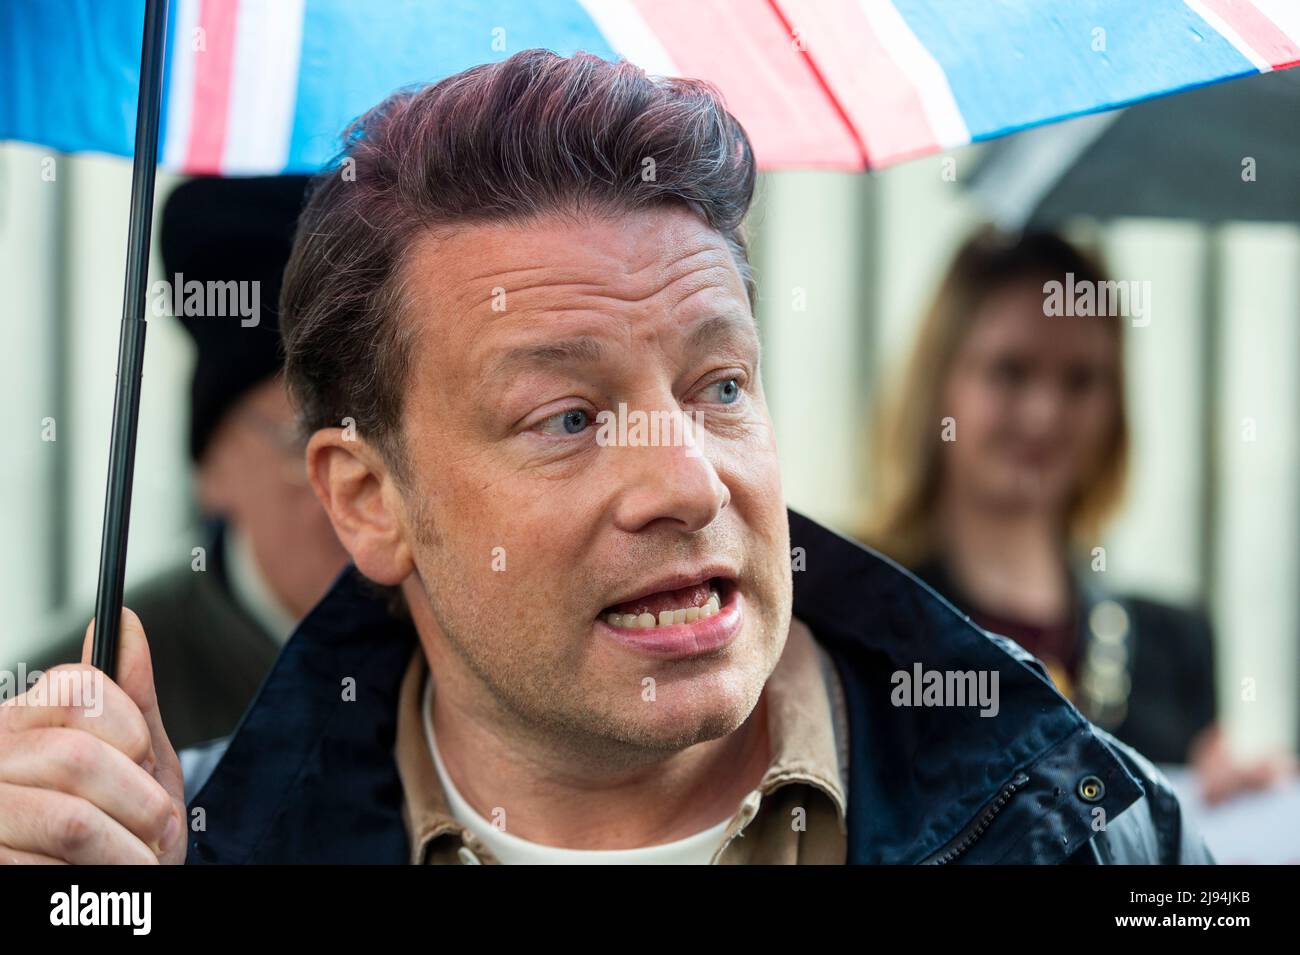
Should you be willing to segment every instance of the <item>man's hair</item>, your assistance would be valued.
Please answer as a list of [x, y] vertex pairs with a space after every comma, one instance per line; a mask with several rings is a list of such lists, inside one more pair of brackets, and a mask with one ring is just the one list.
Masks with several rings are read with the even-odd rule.
[[566, 58], [541, 50], [526, 50], [495, 64], [477, 66], [426, 87], [396, 93], [356, 121], [345, 133], [343, 152], [317, 178], [300, 221], [280, 300], [288, 382], [307, 433], [353, 420], [358, 431], [377, 445], [401, 478], [405, 469], [399, 431], [403, 395], [415, 331], [402, 318], [401, 263], [414, 240], [464, 225], [527, 221], [539, 216], [616, 215], [654, 207], [687, 207], [723, 236], [733, 254], [752, 306], [755, 294], [742, 223], [754, 193], [755, 169], [749, 138], [710, 85], [694, 80], [653, 78], [634, 65], [582, 53]]

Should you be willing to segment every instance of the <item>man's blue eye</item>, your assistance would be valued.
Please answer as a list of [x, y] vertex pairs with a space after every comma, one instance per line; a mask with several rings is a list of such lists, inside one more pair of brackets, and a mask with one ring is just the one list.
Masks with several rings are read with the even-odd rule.
[[718, 399], [721, 404], [731, 404], [738, 400], [740, 395], [740, 386], [737, 379], [732, 378], [717, 382], [711, 387], [717, 390]]
[[560, 414], [554, 415], [542, 422], [541, 429], [544, 433], [553, 434], [578, 434], [585, 430], [590, 424], [590, 416], [585, 410], [577, 409], [572, 409]]

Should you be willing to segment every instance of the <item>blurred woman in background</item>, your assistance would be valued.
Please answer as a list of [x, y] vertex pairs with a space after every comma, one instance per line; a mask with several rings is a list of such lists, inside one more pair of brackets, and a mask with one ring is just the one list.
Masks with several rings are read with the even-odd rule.
[[1093, 721], [1157, 762], [1196, 764], [1209, 800], [1270, 783], [1282, 770], [1275, 759], [1244, 767], [1232, 759], [1216, 726], [1213, 641], [1207, 614], [1110, 591], [1100, 533], [1122, 498], [1129, 454], [1129, 432], [1125, 407], [1122, 317], [1054, 316], [1045, 306], [1049, 281], [1101, 288], [1106, 277], [1100, 264], [1055, 234], [1009, 235], [985, 228], [961, 246], [925, 318], [901, 388], [874, 432], [875, 507], [863, 535], [868, 542], [911, 569], [985, 629], [1010, 637], [1043, 661], [1057, 687]]

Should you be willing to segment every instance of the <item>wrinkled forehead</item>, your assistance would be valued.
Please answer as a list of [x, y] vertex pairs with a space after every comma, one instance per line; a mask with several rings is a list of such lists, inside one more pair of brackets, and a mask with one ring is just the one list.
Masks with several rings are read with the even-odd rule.
[[540, 218], [521, 223], [489, 223], [422, 238], [409, 250], [404, 278], [405, 319], [415, 324], [429, 362], [452, 366], [447, 373], [462, 380], [500, 371], [501, 362], [531, 349], [544, 356], [548, 347], [583, 339], [593, 361], [599, 352], [698, 339], [701, 322], [720, 333], [756, 335], [744, 283], [725, 238], [686, 209], [658, 209], [598, 218]]

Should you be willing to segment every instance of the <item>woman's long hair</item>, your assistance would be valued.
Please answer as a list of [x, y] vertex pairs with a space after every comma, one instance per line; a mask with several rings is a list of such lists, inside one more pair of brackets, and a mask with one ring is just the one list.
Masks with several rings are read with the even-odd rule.
[[[876, 403], [880, 412], [870, 438], [873, 505], [860, 533], [865, 541], [907, 566], [915, 567], [936, 556], [937, 543], [933, 519], [941, 484], [941, 399], [956, 355], [971, 328], [980, 307], [993, 293], [1024, 283], [1064, 282], [1067, 273], [1074, 273], [1075, 282], [1105, 282], [1102, 264], [1054, 233], [1044, 232], [1009, 234], [985, 226], [964, 243], [955, 256], [923, 321], [903, 379], [885, 401]], [[1121, 320], [1117, 317], [1101, 318], [1116, 334], [1115, 415], [1111, 435], [1093, 474], [1084, 476], [1067, 506], [1066, 527], [1072, 545], [1089, 547], [1122, 498], [1127, 470], [1129, 435], [1124, 396]]]

